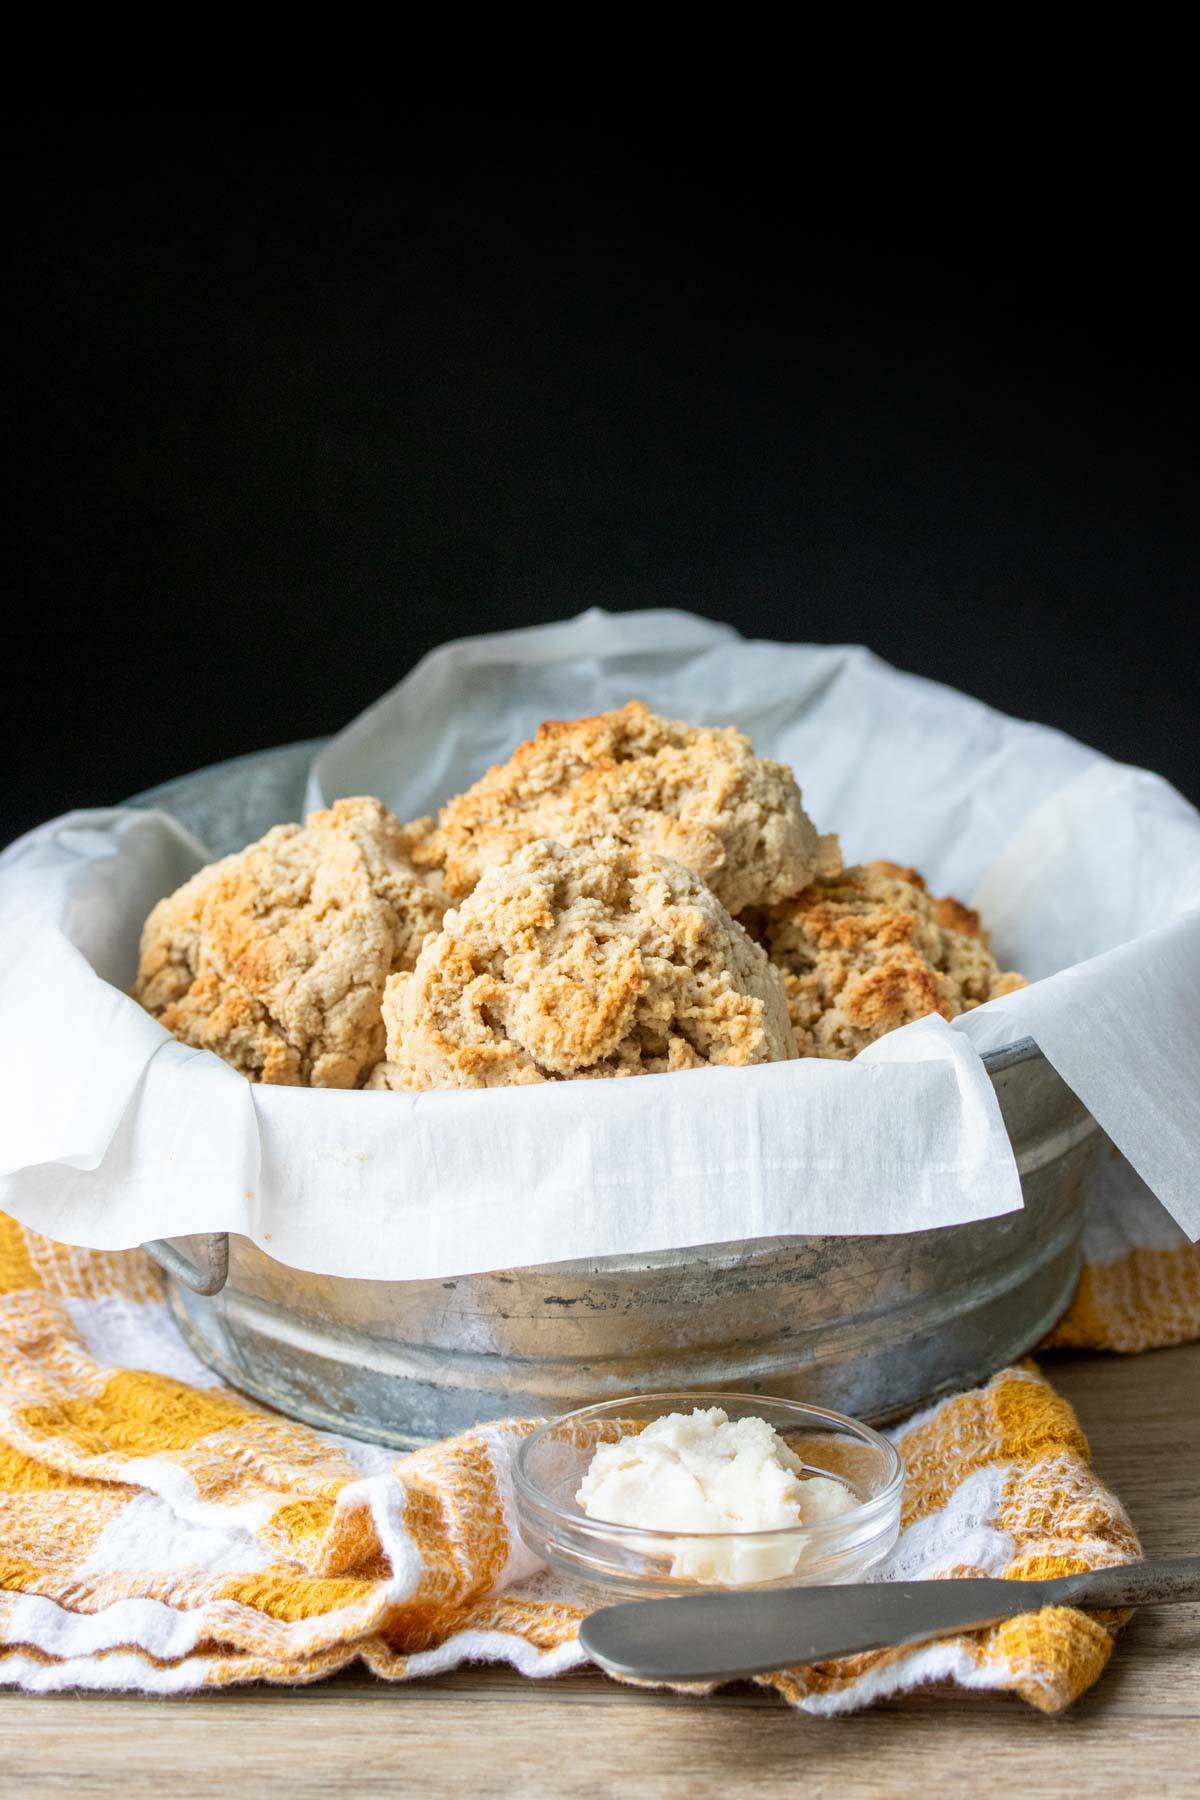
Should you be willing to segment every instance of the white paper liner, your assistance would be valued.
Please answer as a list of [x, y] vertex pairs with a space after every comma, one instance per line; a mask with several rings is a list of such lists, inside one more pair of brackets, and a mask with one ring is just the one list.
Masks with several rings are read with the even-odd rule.
[[23, 838], [0, 858], [0, 1206], [53, 1237], [107, 1249], [200, 1230], [235, 1230], [292, 1265], [337, 1275], [420, 1280], [502, 1267], [780, 1235], [908, 1231], [990, 1216], [1021, 1204], [1014, 1162], [979, 1052], [1030, 1032], [1179, 1221], [1200, 1235], [1200, 1200], [1192, 1186], [1200, 1110], [1200, 817], [1161, 779], [1117, 765], [1056, 732], [1010, 720], [962, 695], [890, 669], [862, 649], [748, 643], [726, 628], [678, 613], [590, 614], [564, 624], [466, 641], [439, 649], [317, 756], [309, 781], [310, 805], [366, 791], [413, 817], [466, 785], [548, 716], [573, 717], [639, 697], [671, 716], [744, 726], [762, 752], [793, 762], [819, 827], [840, 829], [848, 859], [882, 855], [923, 868], [934, 890], [972, 895], [985, 906], [1001, 961], [1044, 979], [949, 1026], [933, 1018], [890, 1035], [850, 1064], [814, 1062], [475, 1093], [345, 1093], [252, 1086], [215, 1058], [177, 1045], [128, 998], [140, 925], [151, 904], [203, 862], [206, 852], [166, 816], [118, 809], [68, 815]]

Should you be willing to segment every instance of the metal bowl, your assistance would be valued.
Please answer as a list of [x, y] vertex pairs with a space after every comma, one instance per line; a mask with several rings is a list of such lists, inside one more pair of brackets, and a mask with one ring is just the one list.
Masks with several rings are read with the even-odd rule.
[[[558, 1413], [623, 1394], [665, 1389], [733, 1389], [795, 1398], [875, 1422], [900, 1415], [953, 1388], [974, 1383], [1032, 1347], [1068, 1304], [1078, 1274], [1083, 1192], [1103, 1138], [1091, 1117], [1029, 1039], [985, 1057], [1021, 1173], [1024, 1209], [995, 1219], [911, 1234], [759, 1240], [418, 1282], [386, 1282], [317, 1276], [281, 1264], [242, 1237], [162, 1241], [147, 1247], [168, 1270], [172, 1306], [196, 1353], [233, 1385], [314, 1425], [408, 1448], [498, 1416]], [[214, 855], [227, 853], [302, 810], [305, 777], [315, 742], [245, 757], [166, 784], [130, 804], [167, 810], [200, 836]]]

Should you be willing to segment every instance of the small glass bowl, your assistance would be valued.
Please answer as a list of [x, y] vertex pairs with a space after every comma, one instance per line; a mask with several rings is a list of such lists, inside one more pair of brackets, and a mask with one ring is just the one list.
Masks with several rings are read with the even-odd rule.
[[[888, 1554], [898, 1537], [905, 1468], [896, 1449], [878, 1433], [849, 1417], [797, 1402], [762, 1395], [715, 1392], [657, 1393], [615, 1400], [569, 1413], [538, 1428], [520, 1446], [514, 1468], [519, 1529], [525, 1544], [563, 1578], [597, 1598], [661, 1597], [717, 1587], [784, 1587], [859, 1581]], [[849, 1488], [860, 1503], [837, 1517], [781, 1530], [738, 1533], [682, 1533], [621, 1525], [588, 1518], [574, 1498], [598, 1442], [615, 1440], [666, 1414], [721, 1407], [730, 1418], [761, 1417], [777, 1430], [811, 1473], [830, 1475]]]

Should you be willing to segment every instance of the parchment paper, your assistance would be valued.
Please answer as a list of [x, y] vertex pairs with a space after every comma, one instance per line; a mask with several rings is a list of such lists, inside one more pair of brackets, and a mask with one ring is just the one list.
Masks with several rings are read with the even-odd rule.
[[1001, 961], [1042, 979], [950, 1026], [932, 1018], [891, 1035], [850, 1064], [813, 1062], [477, 1093], [342, 1093], [252, 1086], [213, 1057], [177, 1045], [127, 997], [144, 913], [206, 859], [206, 851], [164, 815], [115, 810], [67, 815], [12, 845], [0, 863], [0, 1206], [52, 1236], [107, 1249], [197, 1230], [241, 1231], [280, 1259], [325, 1273], [403, 1279], [774, 1235], [906, 1231], [993, 1215], [1021, 1204], [1016, 1170], [979, 1052], [1030, 1032], [1186, 1229], [1200, 1235], [1194, 1144], [1200, 1141], [1200, 817], [1161, 779], [1116, 765], [1057, 732], [1007, 719], [965, 696], [893, 670], [860, 648], [761, 644], [684, 613], [589, 614], [559, 625], [444, 645], [322, 751], [309, 776], [311, 806], [351, 793], [377, 793], [406, 818], [431, 809], [506, 754], [544, 718], [591, 713], [638, 695], [661, 711], [702, 723], [740, 723], [761, 750], [793, 763], [818, 826], [841, 831], [847, 859], [881, 855], [922, 867], [935, 890], [955, 892], [985, 906]]

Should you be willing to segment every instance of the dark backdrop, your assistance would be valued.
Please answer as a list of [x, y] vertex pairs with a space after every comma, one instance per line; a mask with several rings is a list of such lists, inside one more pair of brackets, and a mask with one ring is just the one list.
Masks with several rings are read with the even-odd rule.
[[889, 659], [1162, 771], [1200, 799], [1196, 706], [1197, 554], [1196, 387], [1183, 224], [1159, 182], [1085, 162], [949, 178], [954, 151], [943, 152], [935, 179], [876, 157], [862, 177], [839, 176], [791, 139], [707, 152], [607, 140], [565, 150], [563, 122], [514, 137], [502, 119], [474, 132], [440, 114], [381, 129], [345, 119], [318, 132], [300, 119], [36, 117], [25, 120], [8, 165], [17, 177], [6, 334], [16, 390], [8, 411], [13, 519], [0, 836], [68, 806], [106, 802], [221, 756], [336, 729], [442, 638], [605, 607], [685, 606], [770, 637], [865, 641]]

